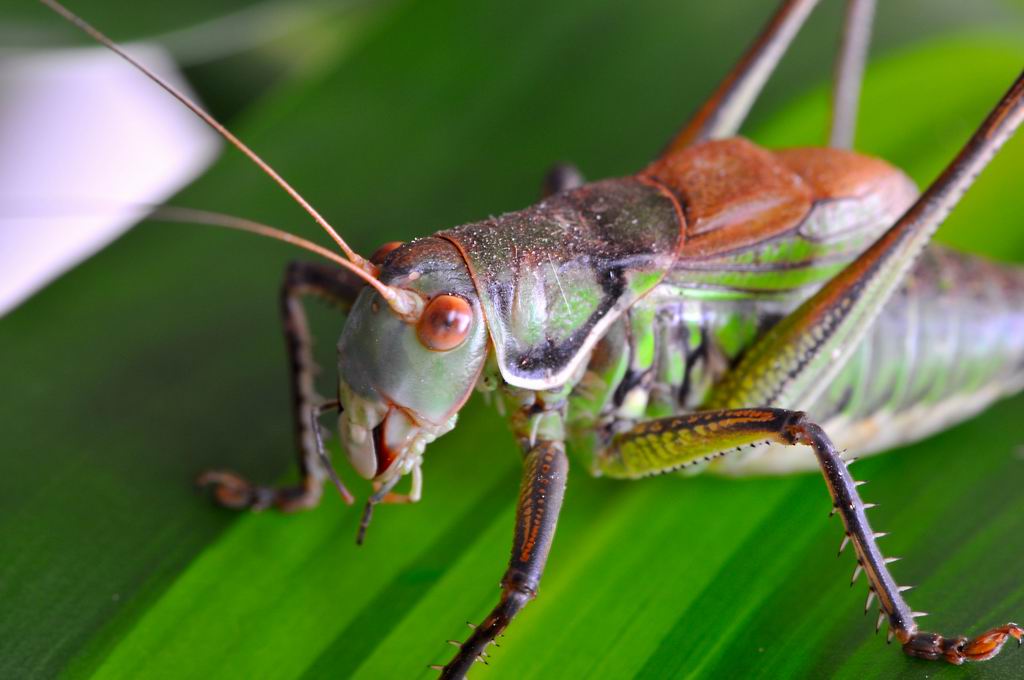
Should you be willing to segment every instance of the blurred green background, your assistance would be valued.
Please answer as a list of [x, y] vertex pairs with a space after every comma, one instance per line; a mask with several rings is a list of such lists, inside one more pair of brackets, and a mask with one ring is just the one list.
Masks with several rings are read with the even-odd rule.
[[[499, 417], [474, 399], [455, 432], [429, 448], [423, 503], [380, 509], [363, 548], [353, 546], [358, 513], [328, 494], [318, 512], [238, 516], [214, 507], [190, 486], [198, 470], [225, 466], [266, 481], [294, 475], [285, 364], [275, 301], [280, 274], [297, 252], [268, 241], [188, 225], [141, 226], [0, 321], [0, 677], [433, 677], [426, 664], [445, 662], [454, 650], [445, 644], [490, 610], [508, 552], [518, 478], [517, 453]], [[202, 98], [286, 177], [361, 251], [532, 203], [547, 166], [572, 160], [591, 178], [628, 174], [647, 163], [740, 54], [773, 7], [763, 0], [706, 3], [647, 0], [402, 1], [301, 4], [310, 14], [282, 31], [254, 31], [232, 49], [179, 52]], [[874, 615], [861, 616], [865, 586], [847, 587], [853, 558], [833, 556], [842, 532], [816, 475], [773, 479], [659, 478], [635, 484], [572, 474], [564, 512], [540, 597], [522, 614], [478, 677], [1022, 677], [1024, 653], [1009, 649], [997, 660], [966, 670], [909, 660], [873, 633]], [[899, 582], [918, 585], [908, 598], [940, 632], [971, 633], [1024, 616], [1019, 564], [1024, 550], [1024, 400], [1016, 397], [937, 438], [857, 465], [877, 529], [892, 532], [882, 548], [905, 559], [893, 568]], [[879, 10], [857, 147], [896, 162], [923, 185], [941, 169], [1024, 64], [1024, 1], [885, 0]], [[815, 14], [756, 108], [746, 132], [768, 146], [823, 143], [826, 93], [841, 5], [829, 0]], [[983, 176], [942, 233], [948, 243], [1003, 259], [1024, 261], [1023, 142], [1017, 138]], [[173, 203], [237, 214], [317, 237], [307, 218], [237, 153], [230, 152]], [[121, 41], [163, 34], [238, 10], [246, 2], [125, 3], [82, 0], [70, 6]], [[30, 2], [4, 5], [0, 28], [9, 45], [51, 47], [82, 42], [57, 17]], [[330, 394], [339, 317], [314, 305], [323, 392]]]

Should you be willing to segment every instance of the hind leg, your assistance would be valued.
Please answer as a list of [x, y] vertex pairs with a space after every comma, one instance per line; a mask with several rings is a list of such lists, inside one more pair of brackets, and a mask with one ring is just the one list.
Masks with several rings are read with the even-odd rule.
[[911, 610], [901, 594], [909, 588], [898, 586], [886, 565], [897, 559], [884, 557], [876, 541], [885, 534], [873, 532], [865, 512], [871, 507], [862, 501], [846, 463], [824, 431], [800, 412], [782, 409], [751, 408], [708, 411], [645, 422], [615, 437], [609, 447], [599, 455], [597, 462], [599, 470], [610, 477], [637, 478], [671, 471], [735, 454], [743, 448], [767, 443], [810, 446], [815, 454], [832, 500], [834, 511], [841, 517], [845, 527], [845, 537], [839, 552], [851, 544], [857, 561], [853, 576], [853, 582], [864, 572], [869, 589], [865, 612], [877, 598], [879, 609], [876, 632], [886, 620], [889, 624], [889, 637], [898, 639], [907, 655], [926, 659], [944, 659], [953, 664], [989, 659], [997, 654], [1010, 637], [1020, 642], [1024, 636], [1024, 628], [1012, 623], [988, 631], [972, 639], [961, 636], [948, 637], [919, 631], [915, 619], [925, 614]]
[[[712, 95], [700, 108], [668, 145], [662, 155], [667, 156], [703, 141], [728, 137], [736, 134], [778, 63], [819, 0], [784, 0], [761, 33]], [[860, 86], [869, 44], [875, 0], [847, 0], [847, 9], [836, 63], [832, 102], [833, 112], [829, 146], [852, 148]]]

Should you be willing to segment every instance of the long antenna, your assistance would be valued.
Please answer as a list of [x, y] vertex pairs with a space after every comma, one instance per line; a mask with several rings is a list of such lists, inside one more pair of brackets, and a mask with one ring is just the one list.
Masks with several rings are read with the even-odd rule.
[[225, 127], [186, 95], [136, 60], [100, 31], [55, 0], [41, 0], [39, 1], [100, 43], [121, 57], [178, 100], [220, 135], [244, 154], [290, 195], [331, 237], [354, 265], [373, 277], [377, 272], [374, 265], [351, 249], [345, 241], [323, 217], [286, 181], [267, 163]]
[[153, 208], [147, 219], [161, 219], [222, 227], [250, 233], [278, 240], [317, 254], [351, 271], [372, 286], [387, 300], [394, 296], [394, 290], [382, 283], [368, 272], [322, 246], [290, 233], [268, 225], [244, 218], [222, 213], [177, 206], [165, 205]]
[[[394, 296], [394, 289], [384, 284], [364, 270], [358, 267], [335, 252], [313, 242], [275, 227], [249, 219], [219, 212], [165, 204], [157, 205], [142, 203], [128, 203], [116, 202], [117, 207], [134, 209], [147, 212], [143, 220], [163, 220], [209, 226], [215, 226], [249, 233], [284, 242], [323, 257], [354, 273], [376, 289], [387, 301]], [[0, 213], [0, 222], [9, 219], [33, 219], [48, 216], [54, 211], [48, 209], [44, 216], [35, 211], [31, 214], [20, 214]], [[80, 215], [82, 210], [75, 208], [73, 214]]]
[[175, 220], [228, 228], [255, 234], [282, 241], [320, 255], [351, 271], [372, 286], [398, 315], [410, 322], [416, 321], [422, 313], [424, 305], [423, 301], [417, 294], [384, 284], [370, 273], [320, 245], [274, 227], [240, 217], [203, 210], [173, 206], [159, 206], [151, 212], [150, 217], [162, 217]]

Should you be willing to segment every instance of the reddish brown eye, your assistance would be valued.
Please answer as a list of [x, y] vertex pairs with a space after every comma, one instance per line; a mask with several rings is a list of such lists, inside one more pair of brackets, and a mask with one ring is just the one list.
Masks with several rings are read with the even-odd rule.
[[417, 325], [417, 334], [421, 343], [429, 349], [437, 351], [447, 351], [455, 348], [466, 339], [472, 319], [472, 310], [468, 302], [460, 297], [449, 295], [439, 295], [428, 303]]
[[377, 249], [369, 258], [372, 263], [377, 265], [381, 265], [389, 254], [404, 244], [400, 241], [392, 241], [384, 244]]

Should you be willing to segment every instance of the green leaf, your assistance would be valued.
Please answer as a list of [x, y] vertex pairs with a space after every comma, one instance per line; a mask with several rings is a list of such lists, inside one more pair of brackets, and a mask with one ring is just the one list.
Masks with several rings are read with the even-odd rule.
[[[275, 300], [283, 264], [297, 254], [280, 245], [192, 226], [141, 227], [0, 322], [4, 390], [0, 394], [0, 677], [430, 677], [425, 665], [445, 662], [454, 650], [443, 641], [463, 638], [494, 603], [511, 538], [519, 456], [500, 418], [475, 400], [462, 414], [458, 429], [429, 448], [422, 504], [380, 508], [364, 548], [352, 545], [359, 514], [328, 495], [316, 513], [238, 515], [215, 508], [190, 486], [201, 469], [226, 466], [266, 481], [290, 471], [291, 427]], [[768, 11], [764, 3], [542, 2], [487, 4], [466, 0], [404, 4], [357, 49], [288, 86], [244, 118], [238, 130], [366, 253], [387, 239], [406, 238], [531, 203], [544, 168], [556, 160], [575, 159], [590, 178], [626, 174], [643, 166], [739, 53]], [[847, 587], [853, 559], [833, 557], [842, 533], [818, 475], [765, 479], [661, 478], [629, 484], [589, 478], [579, 469], [573, 475], [541, 594], [519, 617], [478, 677], [950, 677], [963, 671], [908, 659], [873, 633], [873, 616], [862, 617], [863, 587]], [[1019, 396], [938, 437], [858, 464], [877, 529], [891, 532], [882, 548], [906, 559], [893, 567], [899, 581], [919, 586], [908, 597], [942, 633], [973, 633], [1024, 615], [1018, 560], [1024, 549], [1024, 425]], [[1023, 56], [1020, 3], [921, 3], [918, 25], [893, 30], [894, 8], [881, 3], [879, 58], [868, 73], [859, 138], [866, 151], [892, 159], [923, 184], [941, 168], [1017, 74]], [[820, 143], [825, 119], [823, 88], [792, 100], [827, 77], [837, 3], [830, 3], [784, 66], [750, 130], [753, 139], [770, 145]], [[1005, 259], [1024, 259], [1020, 188], [1024, 146], [1017, 138], [982, 176], [944, 230], [946, 240]], [[315, 236], [307, 219], [236, 154], [231, 154], [174, 202], [240, 214]], [[338, 317], [317, 309], [324, 393], [329, 393]], [[990, 677], [1021, 677], [1024, 654], [1011, 649], [981, 668]], [[897, 38], [946, 31], [970, 18], [954, 36], [913, 46]]]

